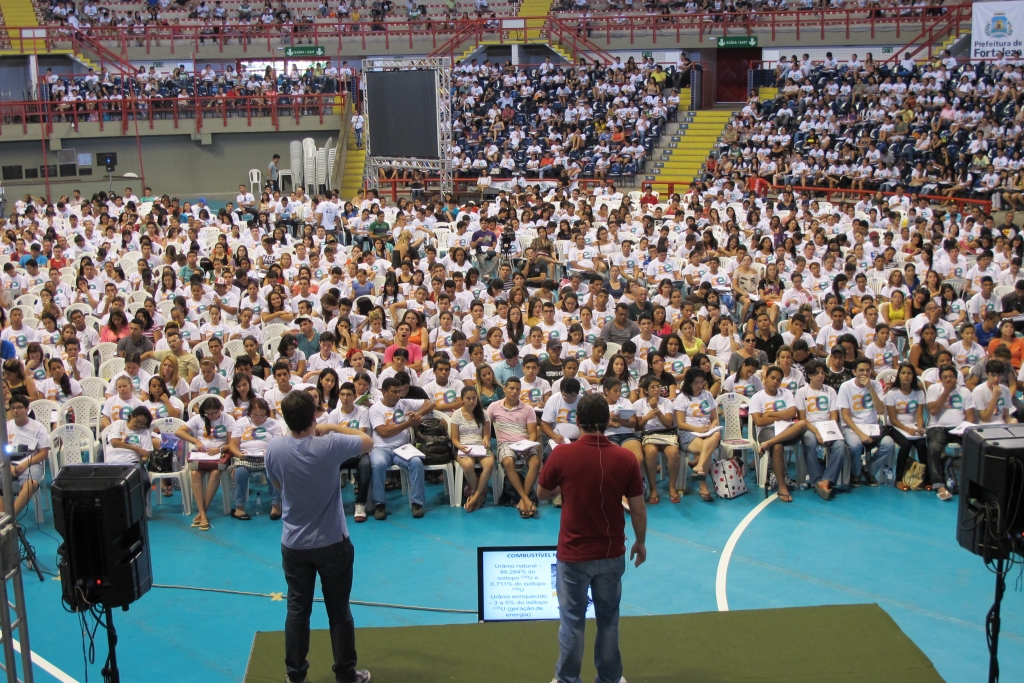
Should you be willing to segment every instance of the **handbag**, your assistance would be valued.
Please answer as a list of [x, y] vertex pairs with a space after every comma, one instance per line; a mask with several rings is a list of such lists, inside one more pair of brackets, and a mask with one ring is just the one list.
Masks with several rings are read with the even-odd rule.
[[911, 461], [905, 471], [902, 481], [910, 490], [920, 490], [924, 488], [925, 482], [924, 477], [927, 469], [925, 465], [915, 461]]
[[742, 462], [737, 459], [716, 460], [712, 465], [711, 474], [716, 493], [720, 498], [727, 499], [735, 498], [749, 492], [744, 479]]
[[175, 451], [170, 448], [162, 448], [153, 450], [147, 463], [147, 471], [155, 473], [172, 473], [174, 470]]

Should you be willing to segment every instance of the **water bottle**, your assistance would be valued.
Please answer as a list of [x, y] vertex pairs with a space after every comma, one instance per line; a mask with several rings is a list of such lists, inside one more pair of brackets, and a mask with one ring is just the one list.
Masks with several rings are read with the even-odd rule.
[[894, 487], [895, 477], [894, 471], [892, 467], [886, 468], [884, 473], [886, 485], [890, 487]]
[[261, 494], [259, 491], [256, 493], [255, 504], [255, 513], [257, 516], [261, 514], [262, 502]]

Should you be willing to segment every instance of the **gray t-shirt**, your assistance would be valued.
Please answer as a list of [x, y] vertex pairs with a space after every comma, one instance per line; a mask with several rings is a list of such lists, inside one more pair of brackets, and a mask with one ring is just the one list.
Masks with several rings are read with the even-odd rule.
[[345, 434], [331, 433], [325, 436], [312, 436], [301, 439], [290, 436], [274, 438], [267, 447], [265, 458], [266, 472], [270, 479], [280, 484], [282, 491], [282, 545], [291, 549], [315, 549], [339, 543], [348, 537], [348, 533], [338, 476], [341, 465], [351, 458], [359, 456], [363, 450], [359, 437]]
[[[733, 353], [730, 357], [727, 369], [729, 374], [735, 374], [740, 368], [745, 360], [739, 353]], [[768, 365], [768, 357], [766, 352], [762, 350], [757, 350], [755, 357], [761, 364], [762, 369]]]
[[627, 320], [625, 327], [620, 330], [616, 325], [614, 320], [609, 320], [602, 328], [599, 337], [604, 340], [622, 345], [627, 341], [630, 341], [641, 332], [637, 323], [631, 320]]
[[129, 335], [121, 339], [117, 343], [117, 352], [125, 357], [135, 353], [142, 354], [154, 350], [154, 345], [152, 341], [143, 336], [138, 343], [134, 342]]

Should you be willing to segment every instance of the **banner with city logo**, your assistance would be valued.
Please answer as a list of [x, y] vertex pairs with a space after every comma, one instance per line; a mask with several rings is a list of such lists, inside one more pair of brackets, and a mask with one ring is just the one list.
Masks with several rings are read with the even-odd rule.
[[972, 8], [972, 38], [971, 59], [995, 59], [1001, 52], [1005, 58], [1019, 58], [1024, 48], [1024, 0], [1013, 2], [975, 2]]

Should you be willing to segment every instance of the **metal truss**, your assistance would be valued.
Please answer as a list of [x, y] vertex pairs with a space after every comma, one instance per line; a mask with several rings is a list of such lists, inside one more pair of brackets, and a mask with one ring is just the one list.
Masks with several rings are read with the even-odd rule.
[[[364, 170], [364, 179], [370, 188], [377, 189], [380, 168], [394, 168], [423, 171], [427, 176], [439, 177], [442, 192], [449, 193], [454, 190], [451, 165], [452, 126], [451, 111], [452, 106], [451, 57], [446, 57], [432, 58], [372, 58], [363, 60], [362, 67], [364, 71], [395, 70], [433, 70], [435, 78], [438, 146], [439, 158], [433, 159], [406, 157], [388, 157], [374, 156], [372, 152], [372, 122], [366, 121], [366, 145], [367, 155]], [[364, 92], [364, 101], [369, 93]]]

